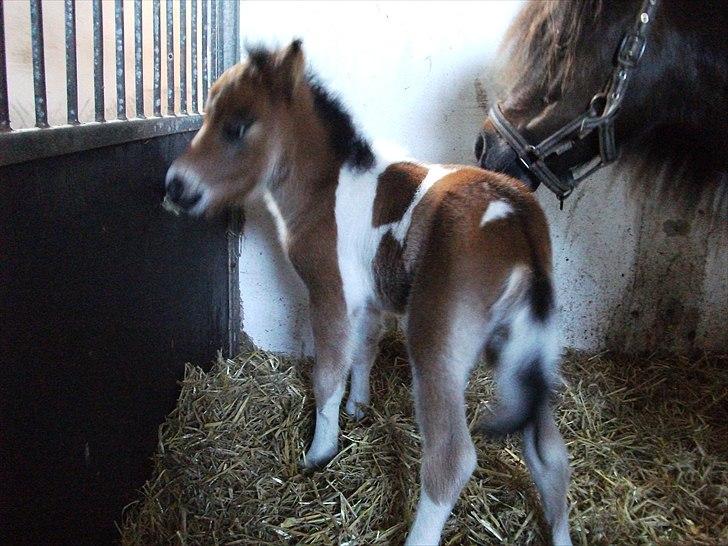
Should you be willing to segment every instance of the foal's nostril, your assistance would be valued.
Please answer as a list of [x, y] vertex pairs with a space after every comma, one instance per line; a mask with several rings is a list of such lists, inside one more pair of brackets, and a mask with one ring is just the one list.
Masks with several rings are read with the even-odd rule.
[[167, 194], [170, 200], [175, 203], [179, 201], [184, 191], [184, 187], [183, 183], [180, 179], [175, 177], [168, 183], [167, 188]]
[[185, 196], [181, 199], [176, 202], [184, 209], [189, 210], [200, 201], [202, 197], [202, 193], [196, 193], [189, 196]]

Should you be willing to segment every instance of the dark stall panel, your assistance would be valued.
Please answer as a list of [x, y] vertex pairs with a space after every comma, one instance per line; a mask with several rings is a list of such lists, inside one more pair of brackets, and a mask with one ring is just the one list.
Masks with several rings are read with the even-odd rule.
[[0, 167], [0, 447], [2, 454], [0, 477], [0, 543], [112, 543], [118, 535], [113, 523], [148, 475], [158, 426], [173, 407], [185, 361], [205, 363], [228, 344], [228, 245], [225, 219], [210, 221], [171, 216], [160, 207], [166, 166], [186, 147], [193, 133], [185, 133]]

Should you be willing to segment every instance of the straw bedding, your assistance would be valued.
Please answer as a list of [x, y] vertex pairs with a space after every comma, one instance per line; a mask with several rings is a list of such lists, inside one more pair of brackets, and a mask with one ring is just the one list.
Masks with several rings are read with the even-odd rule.
[[[177, 407], [160, 430], [154, 475], [140, 492], [140, 499], [124, 511], [122, 544], [401, 544], [413, 515], [417, 489], [419, 442], [413, 415], [409, 371], [402, 343], [394, 336], [382, 343], [382, 352], [372, 375], [373, 401], [367, 416], [358, 424], [342, 416], [341, 452], [322, 472], [301, 471], [299, 461], [312, 435], [313, 402], [308, 377], [310, 365], [260, 351], [249, 351], [233, 360], [219, 359], [208, 373], [188, 365]], [[573, 461], [571, 533], [576, 544], [728, 544], [728, 357], [706, 356], [699, 358], [634, 358], [567, 354], [563, 366], [567, 385], [560, 396], [558, 419]], [[443, 535], [443, 544], [545, 544], [546, 533], [538, 497], [521, 459], [518, 439], [493, 443], [476, 437], [479, 465], [457, 504]], [[493, 389], [486, 367], [475, 370], [467, 393], [471, 424], [485, 410]]]

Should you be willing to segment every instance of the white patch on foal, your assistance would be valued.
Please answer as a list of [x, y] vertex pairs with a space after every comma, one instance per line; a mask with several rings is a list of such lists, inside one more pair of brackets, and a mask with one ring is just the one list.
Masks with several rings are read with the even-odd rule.
[[433, 501], [427, 494], [423, 487], [417, 508], [415, 520], [405, 542], [405, 546], [435, 546], [439, 544], [442, 530], [446, 522], [450, 515], [452, 508], [451, 504], [439, 504]]
[[329, 398], [316, 413], [314, 437], [311, 446], [306, 454], [305, 465], [310, 468], [327, 462], [336, 455], [338, 448], [339, 420], [339, 409], [343, 396], [345, 383], [343, 383]]
[[372, 270], [372, 264], [383, 235], [390, 230], [397, 241], [403, 243], [410, 226], [414, 209], [429, 189], [446, 175], [455, 171], [438, 165], [422, 165], [428, 169], [428, 173], [418, 188], [406, 211], [400, 220], [377, 227], [372, 227], [373, 206], [376, 194], [379, 176], [390, 164], [412, 160], [399, 156], [393, 157], [377, 143], [374, 148], [376, 162], [373, 168], [363, 173], [344, 168], [341, 172], [336, 192], [335, 214], [337, 229], [337, 257], [343, 284], [343, 289], [349, 316], [376, 299], [376, 286]]
[[505, 218], [513, 213], [513, 208], [508, 202], [502, 199], [500, 199], [490, 202], [483, 215], [480, 222], [481, 229], [486, 223]]
[[288, 237], [289, 239], [288, 229], [279, 207], [272, 195], [270, 191], [266, 191], [263, 195], [263, 200], [269, 212], [274, 220], [279, 240], [285, 254], [288, 255]]

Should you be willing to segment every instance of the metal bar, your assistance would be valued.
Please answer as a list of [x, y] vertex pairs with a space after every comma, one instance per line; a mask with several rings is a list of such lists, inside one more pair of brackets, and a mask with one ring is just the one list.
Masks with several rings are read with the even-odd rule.
[[228, 249], [228, 353], [231, 357], [237, 355], [240, 350], [240, 333], [242, 332], [239, 264], [241, 253], [242, 232], [244, 221], [242, 211], [232, 210], [228, 216], [228, 227], [227, 231]]
[[180, 0], [180, 28], [179, 32], [180, 40], [179, 62], [180, 72], [180, 110], [182, 114], [187, 114], [187, 68], [186, 64], [187, 48], [187, 19], [186, 10], [187, 0]]
[[229, 10], [227, 9], [226, 2], [216, 1], [218, 14], [217, 17], [217, 31], [218, 35], [217, 46], [217, 72], [216, 77], [219, 77], [223, 72], [226, 67], [225, 63], [226, 59], [225, 51], [230, 43], [231, 45], [235, 37], [228, 35], [226, 35], [224, 31], [229, 14]]
[[175, 115], [175, 92], [174, 69], [174, 45], [173, 40], [174, 36], [173, 17], [173, 4], [172, 0], [166, 0], [166, 43], [167, 65], [167, 115]]
[[191, 93], [192, 91], [191, 98], [192, 102], [191, 107], [192, 111], [199, 113], [198, 98], [198, 85], [197, 62], [197, 0], [191, 0]]
[[72, 125], [79, 124], [78, 115], [77, 69], [76, 40], [76, 32], [75, 25], [76, 21], [75, 10], [75, 0], [65, 0], [64, 7], [66, 59], [66, 75], [67, 105], [67, 122]]
[[41, 129], [37, 128], [23, 129], [0, 134], [0, 166], [42, 158], [68, 154], [96, 148], [184, 132], [196, 131], [201, 127], [203, 119], [201, 115], [140, 119], [133, 119], [125, 121], [116, 120], [100, 123], [85, 123], [75, 126], [64, 125]]
[[220, 62], [218, 63], [221, 73], [226, 69], [238, 62], [240, 57], [238, 33], [239, 25], [239, 2], [221, 2], [221, 7], [219, 20], [219, 37], [226, 37], [220, 40], [219, 55]]
[[32, 51], [33, 74], [35, 103], [35, 113], [36, 127], [43, 128], [48, 127], [47, 112], [47, 101], [45, 73], [43, 33], [42, 10], [41, 0], [30, 0]]
[[202, 57], [202, 103], [203, 109], [207, 102], [208, 88], [208, 42], [207, 38], [208, 34], [208, 0], [202, 0], [202, 41], [201, 45], [202, 51], [201, 53]]
[[124, 39], [124, 25], [123, 0], [115, 0], [115, 38], [116, 60], [116, 79], [117, 119], [123, 120], [127, 120], [126, 111], [125, 78], [125, 62]]
[[4, 28], [4, 4], [0, 1], [0, 132], [10, 131], [9, 106], [7, 82], [6, 59]]
[[153, 0], [153, 40], [154, 58], [153, 56], [154, 69], [153, 111], [155, 116], [161, 116], [161, 48], [160, 37], [161, 33], [160, 10], [160, 0]]
[[105, 121], [104, 88], [103, 74], [104, 70], [103, 55], [103, 20], [101, 0], [93, 0], [93, 32], [94, 54], [94, 89], [95, 121], [100, 122]]
[[211, 0], [210, 13], [210, 30], [211, 34], [210, 39], [210, 81], [213, 82], [218, 78], [217, 68], [218, 48], [217, 15], [217, 4], [216, 0]]
[[144, 103], [144, 91], [143, 68], [143, 42], [142, 9], [143, 9], [142, 0], [135, 0], [134, 14], [135, 16], [134, 30], [135, 34], [135, 83], [136, 105], [136, 118], [145, 118]]

